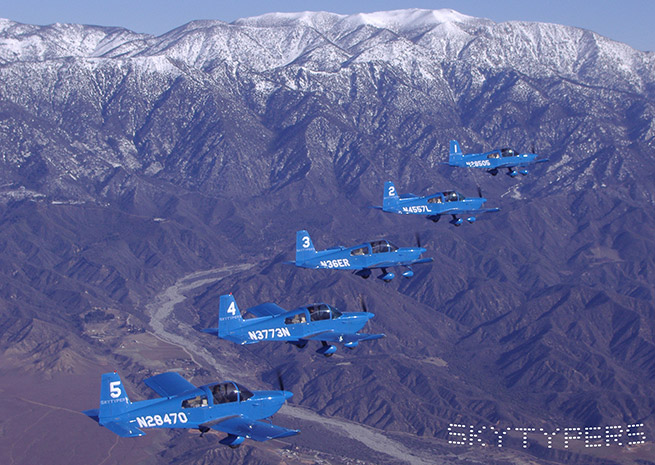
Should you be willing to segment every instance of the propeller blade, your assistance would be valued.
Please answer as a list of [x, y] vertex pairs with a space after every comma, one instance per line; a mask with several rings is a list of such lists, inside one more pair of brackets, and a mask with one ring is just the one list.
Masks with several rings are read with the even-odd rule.
[[478, 195], [481, 199], [483, 197], [481, 187], [479, 185], [477, 187]]
[[535, 150], [535, 148], [534, 143], [531, 147], [531, 152], [532, 154], [536, 153]]
[[367, 312], [367, 306], [362, 295], [360, 295], [360, 305], [362, 309], [362, 311]]
[[284, 384], [281, 372], [278, 368], [276, 371], [279, 389], [281, 391], [285, 391], [284, 386]]
[[418, 247], [420, 248], [421, 246], [421, 242], [420, 237], [418, 233], [415, 233], [416, 242]]

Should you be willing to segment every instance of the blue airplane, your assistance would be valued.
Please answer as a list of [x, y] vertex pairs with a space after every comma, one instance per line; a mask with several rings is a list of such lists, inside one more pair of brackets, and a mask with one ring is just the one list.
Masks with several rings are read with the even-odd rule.
[[514, 177], [519, 174], [526, 175], [528, 174], [527, 166], [532, 164], [546, 162], [548, 158], [537, 159], [538, 155], [533, 153], [520, 153], [510, 148], [506, 148], [498, 149], [488, 152], [476, 154], [463, 154], [457, 141], [451, 139], [450, 143], [449, 166], [481, 168], [485, 169], [495, 177], [498, 173], [499, 169], [507, 168], [509, 176]]
[[387, 268], [395, 266], [404, 266], [408, 269], [401, 274], [406, 278], [411, 278], [414, 274], [411, 265], [432, 262], [433, 258], [418, 258], [427, 250], [419, 246], [414, 248], [409, 247], [399, 248], [385, 240], [372, 241], [349, 247], [340, 246], [320, 251], [316, 251], [309, 234], [306, 230], [297, 231], [296, 242], [296, 255], [294, 264], [299, 267], [315, 269], [339, 269], [354, 270], [354, 273], [365, 279], [370, 278], [372, 269], [381, 269], [381, 273], [378, 277], [387, 283], [395, 277], [394, 272], [388, 272]]
[[120, 437], [137, 437], [145, 435], [143, 428], [197, 428], [203, 434], [211, 429], [228, 434], [219, 442], [236, 449], [246, 438], [262, 441], [295, 435], [300, 432], [257, 420], [268, 418], [278, 411], [287, 399], [292, 398], [292, 393], [284, 390], [280, 379], [281, 390], [273, 391], [252, 391], [234, 382], [214, 383], [196, 387], [177, 373], [173, 372], [162, 373], [144, 380], [145, 384], [162, 397], [134, 402], [130, 401], [118, 374], [115, 372], [102, 375], [99, 409], [86, 410], [82, 412]]
[[499, 208], [481, 208], [487, 199], [482, 197], [481, 189], [478, 189], [479, 198], [467, 198], [455, 191], [447, 191], [425, 196], [417, 196], [413, 194], [407, 194], [399, 195], [391, 181], [387, 181], [384, 188], [383, 199], [383, 206], [374, 206], [374, 208], [393, 213], [425, 215], [431, 221], [438, 222], [442, 215], [452, 215], [450, 223], [459, 227], [464, 221], [456, 215], [468, 215], [466, 219], [470, 224], [476, 221], [476, 214], [499, 211]]
[[358, 332], [374, 314], [367, 312], [362, 301], [363, 312], [352, 312], [342, 313], [335, 308], [323, 303], [300, 307], [290, 311], [284, 309], [273, 303], [265, 303], [245, 310], [257, 317], [244, 320], [233, 296], [229, 294], [220, 296], [218, 323], [218, 328], [203, 329], [203, 331], [238, 344], [251, 344], [263, 341], [285, 341], [303, 349], [311, 339], [321, 341], [322, 345], [316, 352], [329, 357], [336, 352], [337, 348], [327, 342], [342, 343], [346, 348], [353, 349], [362, 341], [382, 338], [385, 334], [363, 334]]

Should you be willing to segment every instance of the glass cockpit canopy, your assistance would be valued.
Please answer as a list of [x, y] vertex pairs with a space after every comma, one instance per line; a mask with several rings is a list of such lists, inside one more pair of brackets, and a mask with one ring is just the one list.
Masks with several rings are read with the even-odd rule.
[[463, 200], [465, 199], [465, 197], [457, 192], [453, 191], [446, 191], [448, 192], [443, 192], [443, 195], [446, 202], [450, 202], [454, 201]]
[[513, 157], [518, 155], [518, 152], [513, 149], [509, 148], [502, 148], [501, 151], [501, 156], [504, 157]]
[[398, 247], [388, 241], [384, 240], [380, 240], [376, 241], [371, 241], [370, 244], [373, 253], [380, 253], [393, 252], [399, 249]]
[[218, 383], [210, 387], [212, 394], [214, 404], [220, 404], [234, 402], [245, 401], [254, 395], [253, 393], [243, 386], [237, 383], [229, 381], [230, 382]]
[[326, 304], [322, 303], [307, 306], [307, 309], [310, 314], [310, 320], [315, 321], [326, 320], [339, 318], [342, 314], [337, 309]]

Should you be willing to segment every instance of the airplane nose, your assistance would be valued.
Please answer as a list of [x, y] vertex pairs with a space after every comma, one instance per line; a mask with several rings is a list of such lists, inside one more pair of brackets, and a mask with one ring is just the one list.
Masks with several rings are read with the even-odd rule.
[[374, 317], [375, 315], [374, 313], [368, 312], [364, 312], [364, 316], [365, 315], [367, 319], [370, 319]]
[[288, 391], [282, 391], [282, 393], [285, 399], [286, 400], [290, 399], [293, 395], [293, 393]]

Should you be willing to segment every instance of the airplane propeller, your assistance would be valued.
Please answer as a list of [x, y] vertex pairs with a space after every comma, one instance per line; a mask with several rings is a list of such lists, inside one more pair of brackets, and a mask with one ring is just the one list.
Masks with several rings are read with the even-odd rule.
[[478, 196], [481, 198], [483, 198], [481, 187], [478, 184], [477, 188]]
[[417, 233], [415, 233], [416, 242], [418, 247], [421, 248], [421, 243], [420, 236], [417, 231]]
[[363, 312], [368, 312], [367, 306], [364, 299], [362, 295], [360, 295], [360, 305]]
[[535, 150], [535, 146], [533, 143], [531, 146], [531, 152], [532, 154], [536, 153]]
[[281, 391], [285, 391], [284, 386], [284, 384], [281, 371], [278, 369], [277, 368], [276, 372], [279, 389]]

